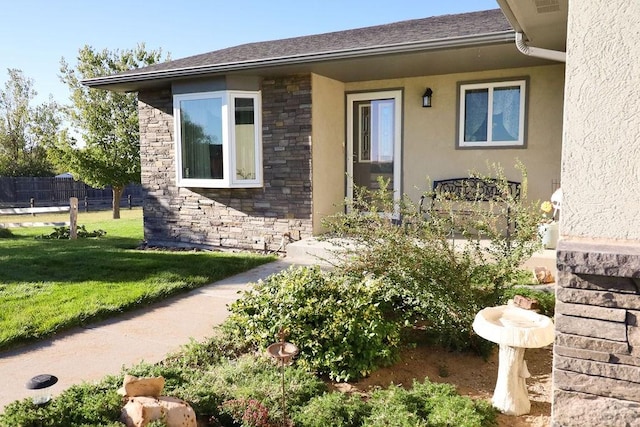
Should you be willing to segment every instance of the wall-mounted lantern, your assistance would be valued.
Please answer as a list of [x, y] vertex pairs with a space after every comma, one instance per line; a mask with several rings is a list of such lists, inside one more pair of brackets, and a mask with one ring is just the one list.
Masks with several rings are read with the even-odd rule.
[[427, 107], [431, 107], [432, 105], [432, 96], [433, 92], [431, 88], [427, 88], [422, 97], [423, 102], [422, 106], [426, 108]]

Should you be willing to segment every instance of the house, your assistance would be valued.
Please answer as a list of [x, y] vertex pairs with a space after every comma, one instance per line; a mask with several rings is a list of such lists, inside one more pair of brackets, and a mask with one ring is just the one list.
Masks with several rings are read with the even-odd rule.
[[[354, 185], [373, 187], [379, 174], [390, 179], [396, 195], [406, 194], [416, 202], [432, 180], [469, 176], [469, 170], [486, 171], [488, 162], [503, 165], [509, 179], [520, 181], [520, 172], [513, 168], [518, 158], [528, 169], [531, 199], [547, 199], [560, 180], [564, 71], [564, 63], [555, 58], [522, 55], [516, 44], [516, 33], [500, 9], [432, 17], [358, 29], [242, 45], [82, 82], [93, 88], [139, 92], [142, 182], [148, 192], [144, 210], [145, 237], [151, 245], [198, 245], [277, 250], [287, 239], [300, 239], [322, 232], [322, 219], [338, 210], [345, 197], [351, 197]], [[430, 107], [423, 106], [423, 94], [431, 92]]]
[[[84, 82], [91, 87], [139, 92], [143, 183], [149, 192], [145, 208], [145, 236], [150, 242], [216, 244], [243, 247], [278, 245], [283, 234], [298, 238], [321, 232], [321, 218], [336, 210], [336, 204], [350, 195], [353, 183], [369, 185], [372, 175], [383, 174], [393, 179], [394, 188], [415, 198], [425, 178], [439, 179], [463, 175], [489, 161], [509, 166], [518, 156], [528, 167], [532, 198], [547, 198], [553, 181], [561, 177], [564, 196], [559, 248], [555, 343], [554, 348], [552, 426], [639, 426], [640, 392], [640, 203], [635, 195], [640, 185], [640, 121], [639, 46], [640, 3], [626, 0], [596, 0], [585, 2], [562, 0], [497, 0], [500, 10], [434, 17], [334, 33], [244, 45]], [[484, 98], [493, 99], [491, 115], [483, 113]], [[432, 90], [431, 107], [422, 107], [427, 88]], [[204, 119], [206, 111], [218, 113], [215, 123]], [[201, 155], [196, 140], [212, 145]], [[493, 135], [493, 125], [505, 127]]]
[[561, 237], [557, 252], [558, 274], [555, 317], [556, 337], [554, 348], [552, 426], [640, 426], [640, 256], [640, 201], [635, 195], [640, 183], [640, 47], [635, 39], [640, 30], [640, 3], [626, 0], [589, 1], [543, 0], [524, 2], [517, 0], [497, 0], [514, 29], [525, 33], [537, 45], [544, 45], [549, 34], [555, 32], [566, 38], [566, 75], [564, 101], [561, 180], [564, 197], [560, 227]]

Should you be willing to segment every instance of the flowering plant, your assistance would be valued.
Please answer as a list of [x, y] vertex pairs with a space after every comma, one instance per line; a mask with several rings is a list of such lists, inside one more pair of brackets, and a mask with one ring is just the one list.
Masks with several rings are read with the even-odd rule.
[[554, 209], [552, 203], [549, 201], [545, 201], [541, 204], [540, 208], [542, 212], [542, 215], [541, 224], [547, 224], [551, 223], [555, 221], [555, 211], [552, 215], [551, 213]]

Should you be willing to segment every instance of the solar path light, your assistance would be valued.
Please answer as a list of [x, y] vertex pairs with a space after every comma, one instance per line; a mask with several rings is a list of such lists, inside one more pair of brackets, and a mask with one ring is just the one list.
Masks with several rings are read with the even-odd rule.
[[43, 406], [50, 402], [52, 396], [50, 387], [56, 384], [59, 378], [49, 374], [40, 374], [30, 379], [26, 384], [26, 388], [33, 391], [32, 396], [32, 401], [35, 406]]

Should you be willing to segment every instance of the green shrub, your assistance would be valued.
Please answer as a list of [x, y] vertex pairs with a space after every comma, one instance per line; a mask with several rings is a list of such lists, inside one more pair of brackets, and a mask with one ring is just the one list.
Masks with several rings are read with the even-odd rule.
[[365, 418], [371, 413], [371, 406], [365, 402], [361, 396], [356, 394], [351, 395], [338, 392], [331, 392], [313, 398], [292, 417], [297, 425], [307, 427], [356, 427], [361, 426]]
[[[172, 389], [171, 393], [191, 403], [199, 417], [215, 417], [221, 421], [232, 419], [228, 416], [233, 412], [223, 408], [224, 402], [232, 400], [248, 401], [255, 400], [267, 409], [270, 416], [280, 419], [282, 390], [281, 385], [281, 371], [272, 361], [265, 356], [258, 357], [248, 354], [235, 359], [222, 361], [218, 364], [210, 367], [194, 376], [190, 376], [189, 381], [182, 384]], [[323, 382], [303, 368], [295, 365], [285, 368], [285, 378], [287, 398], [287, 405], [293, 407], [299, 406], [313, 397], [325, 391], [326, 387]]]
[[[379, 390], [373, 393], [369, 401], [373, 408], [371, 415], [365, 422], [363, 426], [423, 426], [446, 427], [486, 427], [496, 425], [496, 410], [486, 401], [476, 400], [458, 395], [453, 386], [446, 384], [436, 384], [426, 380], [422, 383], [415, 381], [411, 389], [406, 390], [398, 386], [391, 386], [385, 390]], [[405, 414], [405, 420], [396, 420]]]
[[[376, 390], [368, 395], [348, 395], [337, 392], [327, 393], [326, 384], [295, 362], [284, 369], [287, 410], [288, 417], [297, 427], [421, 426], [491, 427], [495, 422], [495, 411], [489, 403], [459, 396], [452, 385], [432, 383], [426, 380], [422, 383], [415, 382], [409, 390], [396, 386]], [[182, 398], [192, 405], [201, 424], [215, 426], [267, 426], [280, 425], [282, 417], [281, 369], [265, 356], [247, 354], [233, 359], [216, 356], [211, 364], [197, 366], [185, 366], [175, 361], [181, 360], [177, 355], [157, 365], [143, 363], [128, 369], [128, 373], [139, 376], [164, 376], [166, 380], [164, 394]], [[55, 427], [122, 426], [118, 421], [123, 401], [116, 391], [122, 383], [124, 374], [106, 377], [96, 385], [85, 384], [68, 388], [45, 407], [35, 407], [29, 399], [9, 404], [0, 416], [0, 427]], [[191, 343], [186, 352], [193, 353], [199, 344]], [[211, 342], [201, 344], [207, 351], [211, 350]], [[150, 425], [164, 425], [160, 421]]]
[[300, 349], [297, 364], [322, 374], [328, 374], [333, 380], [344, 381], [367, 375], [379, 366], [388, 364], [396, 359], [400, 333], [400, 323], [386, 318], [380, 294], [380, 282], [324, 273], [317, 267], [290, 268], [256, 284], [253, 289], [244, 293], [230, 308], [231, 314], [222, 327], [229, 339], [254, 343], [261, 349], [276, 341], [276, 336], [281, 327], [289, 331], [289, 340]]
[[14, 236], [10, 229], [0, 227], [0, 238], [13, 238]]
[[[384, 284], [380, 301], [386, 314], [401, 318], [408, 324], [425, 326], [428, 333], [436, 343], [455, 350], [473, 350], [486, 356], [493, 345], [475, 335], [471, 326], [476, 313], [482, 308], [498, 304], [504, 291], [512, 284], [519, 271], [518, 266], [541, 246], [536, 231], [537, 214], [526, 200], [526, 173], [523, 172], [521, 200], [511, 196], [504, 173], [499, 167], [494, 167], [498, 189], [497, 202], [461, 202], [447, 194], [427, 195], [435, 197], [435, 202], [446, 214], [423, 214], [408, 198], [395, 202], [387, 181], [379, 179], [379, 189], [374, 191], [358, 188], [344, 213], [336, 214], [323, 223], [331, 231], [330, 236], [344, 238], [349, 244], [337, 255], [342, 257], [335, 267], [335, 275], [345, 275], [357, 280], [371, 279]], [[507, 209], [518, 227], [507, 236], [503, 224]], [[452, 226], [460, 236], [455, 245], [451, 238]], [[455, 209], [457, 203], [465, 203], [465, 213]]]
[[233, 399], [223, 402], [221, 409], [222, 413], [227, 414], [232, 418], [234, 422], [239, 423], [244, 427], [270, 427], [275, 421], [269, 416], [269, 410], [261, 403], [257, 400], [253, 399]]
[[[40, 239], [70, 239], [70, 227], [66, 226], [59, 227], [54, 227], [54, 231], [49, 234], [43, 234], [35, 238]], [[106, 231], [102, 230], [87, 231], [84, 225], [77, 226], [77, 238], [94, 238], [101, 237], [106, 235]]]
[[41, 407], [35, 406], [29, 398], [11, 403], [4, 408], [4, 413], [0, 415], [0, 426], [7, 427], [70, 427], [93, 426], [122, 426], [117, 421], [120, 415], [122, 404], [122, 397], [116, 393], [117, 388], [111, 387], [106, 383], [95, 385], [87, 384], [75, 385], [64, 391], [47, 405]]
[[422, 382], [415, 382], [409, 390], [393, 384], [385, 389], [375, 389], [366, 399], [356, 395], [347, 395], [340, 393], [331, 393], [316, 397], [295, 414], [294, 420], [298, 426], [305, 427], [357, 427], [361, 426], [374, 427], [390, 426], [399, 427], [449, 427], [487, 427], [494, 426], [496, 422], [496, 410], [486, 401], [476, 400], [458, 395], [453, 386], [446, 384], [438, 384], [426, 380]]

